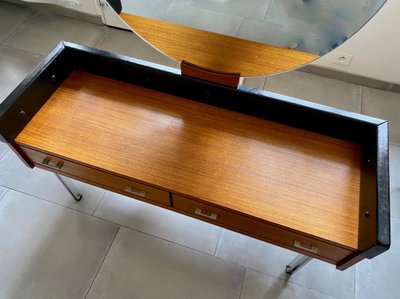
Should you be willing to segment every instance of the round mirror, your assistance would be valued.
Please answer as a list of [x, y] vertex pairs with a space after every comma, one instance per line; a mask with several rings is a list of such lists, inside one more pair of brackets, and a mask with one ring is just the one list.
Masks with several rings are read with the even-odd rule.
[[[58, 40], [72, 41], [174, 67], [179, 67], [183, 60], [209, 70], [220, 72], [238, 73], [242, 76], [261, 76], [278, 73], [297, 68], [310, 62], [338, 47], [362, 27], [379, 9], [387, 0], [248, 0], [78, 0], [0, 0], [6, 7], [16, 4], [30, 10], [27, 14], [32, 16], [34, 11], [51, 19], [47, 27], [37, 23], [44, 18], [39, 16], [30, 17], [30, 22], [14, 28], [23, 28], [32, 26], [32, 33], [23, 38], [18, 34], [8, 37], [2, 42], [9, 45], [19, 44], [18, 37], [28, 44], [33, 53], [44, 55], [50, 46], [54, 46]], [[99, 26], [88, 31], [63, 28], [61, 24], [67, 24], [65, 17], [76, 19]], [[338, 57], [339, 63], [346, 64], [352, 58], [345, 55]], [[19, 24], [13, 17], [11, 21], [3, 20], [9, 28], [14, 21]], [[47, 45], [47, 41], [56, 36], [59, 37]], [[130, 40], [134, 41], [134, 47], [125, 42]]]
[[185, 60], [208, 69], [226, 72], [237, 72], [244, 76], [268, 75], [292, 69], [310, 62], [329, 52], [343, 43], [363, 26], [380, 8], [386, 0], [252, 0], [248, 1], [238, 0], [121, 0], [120, 4], [115, 0], [109, 0], [111, 6], [115, 7], [120, 16], [134, 31], [159, 50], [179, 62]]

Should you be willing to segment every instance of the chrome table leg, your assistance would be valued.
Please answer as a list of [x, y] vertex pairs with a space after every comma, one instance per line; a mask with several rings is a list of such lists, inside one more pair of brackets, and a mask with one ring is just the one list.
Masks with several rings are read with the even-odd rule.
[[297, 271], [306, 264], [312, 259], [311, 257], [300, 254], [298, 254], [286, 267], [286, 268], [285, 272], [290, 275], [296, 272]]
[[80, 201], [83, 197], [79, 192], [76, 186], [72, 180], [70, 178], [66, 177], [56, 174], [56, 175], [61, 182], [66, 188], [76, 201]]

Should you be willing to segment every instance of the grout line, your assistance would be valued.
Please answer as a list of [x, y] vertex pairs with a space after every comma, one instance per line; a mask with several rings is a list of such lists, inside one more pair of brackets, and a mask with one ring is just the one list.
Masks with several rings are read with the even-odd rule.
[[161, 21], [166, 21], [165, 17], [170, 10], [171, 10], [171, 8], [175, 2], [173, 1], [171, 1], [165, 10], [159, 15], [157, 19]]
[[262, 87], [262, 90], [267, 91], [268, 91], [267, 88], [267, 86], [268, 76], [265, 76], [265, 80]]
[[353, 298], [356, 298], [356, 272], [357, 274], [356, 267], [358, 265], [355, 265], [354, 268], [353, 284]]
[[7, 45], [5, 45], [1, 44], [0, 47], [6, 48], [12, 50], [22, 52], [24, 53], [33, 55], [39, 58], [40, 58], [41, 61], [46, 55], [36, 53], [28, 51], [24, 49], [17, 48]]
[[4, 153], [0, 155], [0, 161], [5, 157], [9, 150], [9, 148], [7, 147], [4, 152]]
[[0, 203], [2, 200], [6, 195], [9, 191], [10, 189], [5, 187], [3, 187], [7, 189], [5, 193], [4, 191], [4, 193], [1, 197], [0, 195]]
[[276, 0], [271, 0], [268, 5], [265, 15], [263, 19], [264, 22], [268, 22], [267, 17], [272, 5], [272, 3]]
[[106, 35], [109, 31], [109, 28], [108, 27], [104, 25], [106, 27], [103, 32], [98, 38], [95, 42], [92, 47], [97, 48], [98, 44], [102, 41], [103, 41]]
[[234, 37], [238, 38], [238, 35], [239, 33], [245, 18], [245, 17], [242, 16], [242, 18], [237, 30], [237, 31]]
[[104, 32], [103, 33], [94, 44], [93, 47], [96, 48], [97, 48], [99, 43], [104, 40], [105, 35], [106, 35], [109, 30], [109, 28], [106, 28]]
[[214, 252], [213, 256], [214, 255], [215, 257], [216, 255], [220, 241], [222, 233], [224, 229], [225, 228], [221, 228], [218, 239]]
[[33, 11], [29, 9], [31, 13], [31, 15], [19, 25], [17, 29], [9, 35], [6, 39], [2, 41], [1, 45], [2, 45], [7, 42], [17, 34], [28, 22], [29, 21], [34, 18], [34, 17], [38, 15], [38, 13]]
[[[220, 9], [207, 6], [198, 6], [191, 2], [187, 4], [181, 4], [187, 7], [205, 11], [208, 12], [215, 13], [231, 17], [238, 17], [242, 18], [242, 20], [247, 17], [246, 14], [241, 14], [233, 12], [228, 12], [224, 9]], [[172, 2], [180, 4], [179, 3], [179, 2], [172, 1]]]
[[[164, 21], [164, 18], [167, 13], [168, 12], [175, 1], [171, 1], [166, 7], [160, 14], [158, 14], [157, 18], [153, 17], [156, 19], [162, 21]], [[186, 5], [192, 6], [192, 1], [189, 1], [191, 2]]]
[[243, 275], [242, 283], [239, 295], [239, 299], [241, 299], [243, 290], [246, 277], [247, 275], [248, 269], [246, 266], [245, 270], [244, 277]]
[[93, 214], [92, 212], [91, 216], [95, 216], [94, 215], [97, 210], [97, 209], [100, 205], [103, 200], [104, 197], [107, 191], [108, 190], [102, 189], [104, 190], [102, 195], [94, 210], [93, 209]]
[[392, 218], [396, 220], [400, 220], [400, 216], [395, 216], [391, 215], [390, 218]]
[[[54, 204], [63, 208], [65, 208], [73, 211], [78, 212], [87, 216], [92, 216], [92, 215], [87, 213], [80, 210], [73, 209], [72, 207], [66, 206], [56, 202], [51, 201], [47, 199], [28, 193], [27, 192], [16, 189], [13, 188], [5, 185], [0, 184], [0, 186], [7, 188], [12, 191], [24, 194], [28, 196], [30, 196], [40, 200], [45, 201], [51, 204]], [[104, 219], [94, 216], [92, 217], [94, 217], [108, 222], [114, 224], [118, 224]], [[71, 197], [70, 196], [72, 202], [73, 199], [71, 195]]]
[[96, 272], [92, 281], [84, 297], [86, 299], [97, 277], [103, 265], [108, 254], [109, 253], [120, 230], [121, 226], [117, 229], [117, 230], [107, 251], [99, 267]]
[[93, 215], [92, 217], [96, 218], [100, 220], [103, 220], [108, 222], [133, 231], [161, 240], [167, 242], [171, 244], [177, 245], [184, 248], [195, 251], [199, 253], [204, 254], [208, 256], [213, 257], [224, 260], [224, 259], [221, 258], [207, 252], [202, 251], [196, 248], [189, 247], [189, 246], [178, 243], [164, 238], [159, 236], [153, 235], [149, 233], [121, 224], [102, 218]]
[[[148, 236], [152, 237], [180, 246], [209, 256], [218, 258], [219, 259], [223, 259], [218, 257], [217, 257], [210, 253], [202, 251], [198, 249], [187, 246], [158, 236], [130, 227], [126, 225], [122, 224], [94, 215], [89, 214], [80, 210], [77, 210], [59, 203], [50, 201], [50, 200], [39, 197], [35, 195], [30, 194], [23, 191], [17, 190], [0, 184], [0, 186], [7, 188], [12, 191], [24, 194], [35, 198], [41, 200], [45, 201], [51, 204], [52, 204], [83, 214], [83, 215], [92, 217], [97, 219], [103, 221], [107, 222], [111, 224], [126, 228], [133, 231], [144, 234]], [[70, 200], [73, 200], [72, 196]]]
[[360, 85], [361, 89], [361, 97], [360, 110], [360, 114], [363, 114], [363, 110], [364, 94], [364, 86]]
[[389, 142], [389, 144], [396, 147], [400, 147], [400, 144], [395, 143], [393, 142]]
[[[333, 295], [329, 294], [328, 294], [319, 290], [317, 290], [309, 286], [303, 285], [297, 282], [292, 281], [290, 280], [290, 276], [285, 276], [285, 278], [284, 278], [280, 276], [276, 276], [272, 274], [266, 273], [256, 269], [254, 269], [250, 267], [246, 267], [246, 272], [249, 270], [259, 273], [263, 275], [271, 277], [282, 281], [286, 284], [288, 283], [311, 291], [316, 293], [331, 297], [333, 297], [338, 298]], [[325, 263], [326, 262], [320, 261], [317, 262]], [[336, 270], [334, 271], [340, 271], [338, 270], [334, 269]], [[285, 274], [286, 275], [287, 274], [283, 273], [281, 274]], [[296, 274], [291, 274], [294, 275]]]

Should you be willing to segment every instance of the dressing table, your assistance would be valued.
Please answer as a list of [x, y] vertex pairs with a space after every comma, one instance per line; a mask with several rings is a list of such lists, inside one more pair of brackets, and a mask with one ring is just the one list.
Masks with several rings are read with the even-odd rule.
[[[286, 267], [290, 275], [312, 258], [333, 264], [341, 271], [366, 258], [372, 258], [387, 250], [390, 245], [388, 130], [386, 121], [242, 86], [235, 88], [183, 75], [177, 70], [120, 55], [62, 41], [0, 106], [0, 136], [29, 167], [39, 167], [60, 175], [66, 186], [70, 187], [69, 177], [202, 220], [303, 254]], [[72, 189], [77, 201], [82, 198]]]

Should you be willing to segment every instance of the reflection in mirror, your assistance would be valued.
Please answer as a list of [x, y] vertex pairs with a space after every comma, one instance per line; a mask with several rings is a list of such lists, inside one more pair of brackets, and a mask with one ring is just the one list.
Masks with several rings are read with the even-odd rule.
[[240, 73], [243, 77], [278, 73], [298, 67], [312, 61], [343, 43], [367, 21], [372, 17], [386, 0], [254, 0], [249, 1], [235, 0], [120, 0], [78, 0], [0, 0], [2, 14], [0, 20], [0, 40], [1, 46], [28, 52], [42, 57], [62, 39], [173, 67], [179, 67], [180, 61], [185, 60], [211, 70]]
[[[253, 0], [249, 1], [235, 0], [182, 0], [178, 1], [166, 0], [122, 0], [122, 17], [134, 30], [159, 49], [178, 61], [187, 60], [205, 67], [214, 68], [224, 71], [239, 72], [243, 75], [262, 75], [274, 73], [294, 68], [311, 61], [329, 52], [344, 42], [363, 26], [378, 10], [386, 0]], [[231, 65], [238, 66], [237, 60], [242, 69], [233, 69]], [[209, 58], [202, 57], [205, 51]], [[201, 54], [196, 54], [198, 50]]]

